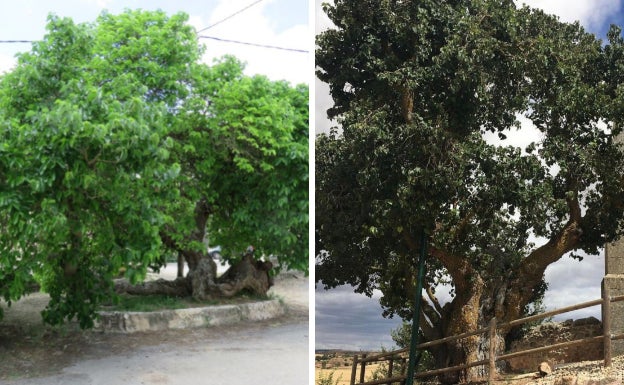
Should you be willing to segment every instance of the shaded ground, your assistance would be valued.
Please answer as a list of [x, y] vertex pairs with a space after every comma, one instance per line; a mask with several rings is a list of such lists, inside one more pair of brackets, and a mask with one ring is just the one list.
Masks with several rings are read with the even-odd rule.
[[[39, 312], [48, 301], [43, 294], [34, 294], [23, 299], [6, 310], [5, 318], [0, 324], [0, 383], [18, 384], [35, 383], [49, 384], [58, 383], [95, 384], [101, 382], [91, 379], [66, 378], [72, 373], [80, 373], [95, 362], [102, 367], [119, 365], [144, 356], [152, 361], [158, 356], [166, 360], [165, 353], [193, 357], [204, 363], [226, 357], [217, 351], [226, 351], [229, 345], [235, 346], [237, 341], [257, 339], [256, 347], [245, 352], [243, 348], [246, 344], [241, 345], [240, 353], [247, 353], [235, 359], [244, 361], [257, 359], [261, 353], [258, 349], [269, 342], [264, 339], [280, 340], [280, 336], [300, 336], [290, 347], [289, 341], [280, 341], [279, 350], [286, 358], [295, 357], [301, 369], [307, 367], [308, 345], [308, 279], [299, 273], [286, 272], [276, 277], [275, 286], [269, 291], [284, 300], [288, 309], [287, 314], [277, 319], [258, 322], [206, 328], [148, 333], [118, 334], [80, 331], [75, 324], [57, 328], [42, 325]], [[156, 375], [152, 380], [144, 379], [136, 384], [149, 384], [154, 383], [173, 384], [178, 382], [164, 381]], [[110, 373], [102, 373], [105, 383], [130, 383], [127, 379], [116, 382], [109, 377]], [[34, 377], [53, 376], [41, 382], [34, 382]], [[301, 374], [301, 384], [307, 381], [307, 372]], [[19, 382], [19, 378], [32, 378], [27, 382]], [[98, 373], [92, 368], [88, 368], [88, 373]], [[189, 357], [181, 360], [189, 363]], [[123, 358], [119, 364], [114, 361]], [[54, 380], [56, 374], [59, 381]]]

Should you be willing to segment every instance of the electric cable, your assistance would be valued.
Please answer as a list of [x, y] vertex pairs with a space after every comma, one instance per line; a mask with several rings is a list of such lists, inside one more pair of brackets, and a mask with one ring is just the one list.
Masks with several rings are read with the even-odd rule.
[[256, 1], [239, 10], [228, 16], [204, 28], [196, 32], [198, 34], [201, 32], [211, 28], [235, 16], [249, 8], [256, 4], [260, 3], [263, 0], [256, 0]]
[[[256, 43], [246, 42], [234, 40], [221, 38], [212, 36], [207, 36], [201, 35], [197, 38], [209, 39], [222, 42], [239, 44], [264, 48], [274, 49], [302, 53], [308, 53], [309, 51], [307, 50], [291, 48], [269, 45]], [[9, 43], [34, 43], [34, 40], [0, 40], [0, 44]]]
[[210, 36], [201, 35], [197, 38], [209, 39], [222, 42], [239, 44], [264, 48], [276, 49], [281, 50], [295, 52], [304, 53], [308, 53], [309, 51], [301, 49], [289, 48], [270, 45], [255, 43], [245, 42], [234, 40], [221, 38]]

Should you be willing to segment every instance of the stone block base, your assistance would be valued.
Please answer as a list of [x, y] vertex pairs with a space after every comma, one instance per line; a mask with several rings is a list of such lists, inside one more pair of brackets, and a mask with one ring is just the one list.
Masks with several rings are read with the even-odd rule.
[[[624, 301], [611, 302], [611, 327], [610, 334], [615, 335], [624, 334]], [[603, 280], [603, 290], [608, 289], [611, 297], [624, 295], [624, 274], [607, 274]], [[624, 354], [624, 340], [612, 341], [612, 356], [615, 356]]]

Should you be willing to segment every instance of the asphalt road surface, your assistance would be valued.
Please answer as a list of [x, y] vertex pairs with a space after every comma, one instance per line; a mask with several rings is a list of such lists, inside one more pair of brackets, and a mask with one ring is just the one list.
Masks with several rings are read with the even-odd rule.
[[193, 384], [238, 385], [258, 384], [291, 385], [306, 384], [308, 380], [308, 331], [307, 322], [298, 322], [240, 330], [234, 335], [229, 333], [225, 337], [198, 341], [190, 345], [167, 344], [146, 348], [141, 348], [121, 356], [113, 356], [78, 362], [72, 366], [63, 369], [61, 373], [51, 376], [7, 381], [11, 385], [59, 385], [71, 384], [98, 385], [125, 384], [132, 385], [154, 384], [189, 385]]
[[[296, 385], [307, 384], [309, 379], [309, 337], [307, 304], [308, 300], [308, 278], [299, 274], [286, 273], [276, 279], [276, 286], [270, 290], [283, 299], [288, 308], [287, 315], [278, 319], [209, 328], [169, 331], [159, 334], [144, 335], [153, 342], [143, 344], [140, 336], [127, 337], [116, 335], [115, 340], [127, 338], [129, 348], [112, 354], [104, 349], [101, 353], [85, 357], [74, 357], [69, 365], [42, 377], [23, 377], [18, 375], [7, 380], [0, 380], [0, 384], [15, 385], [46, 385], [69, 384], [84, 385], [147, 384], [180, 385], [208, 384], [223, 385]], [[155, 337], [158, 343], [153, 343]]]

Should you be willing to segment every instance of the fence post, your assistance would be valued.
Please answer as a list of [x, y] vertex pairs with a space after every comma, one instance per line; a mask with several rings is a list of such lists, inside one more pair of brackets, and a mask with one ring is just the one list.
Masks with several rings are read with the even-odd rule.
[[357, 353], [354, 357], [352, 367], [352, 372], [351, 376], [350, 385], [355, 385], [355, 381], [357, 368], [358, 360], [358, 356]]
[[[406, 374], [407, 368], [407, 364], [406, 359], [402, 357], [401, 360], [401, 376], [403, 376]], [[400, 385], [406, 385], [407, 383], [407, 377], [401, 381]]]
[[[360, 383], [364, 383], [365, 381], [365, 374], [366, 362], [362, 362], [361, 365], [360, 379]], [[365, 359], [367, 356], [367, 354], [363, 354], [361, 359]]]
[[604, 285], [603, 292], [603, 334], [604, 340], [603, 344], [604, 354], [604, 367], [611, 367], [612, 363], [611, 331], [611, 307], [610, 290], [607, 285]]
[[496, 334], [497, 322], [495, 317], [491, 319], [489, 327], [490, 328], [489, 333], [489, 365], [488, 382], [491, 384], [494, 380], [496, 372]]
[[390, 378], [392, 377], [393, 372], [394, 356], [390, 356], [389, 361], [388, 372], [387, 377]]

